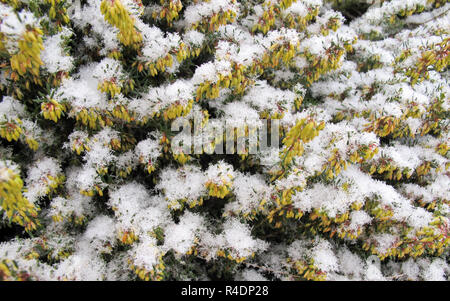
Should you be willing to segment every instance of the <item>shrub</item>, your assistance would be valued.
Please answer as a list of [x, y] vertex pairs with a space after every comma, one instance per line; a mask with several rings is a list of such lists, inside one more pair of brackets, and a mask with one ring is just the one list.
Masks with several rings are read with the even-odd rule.
[[[449, 232], [449, 88], [448, 81], [449, 47], [448, 4], [446, 0], [396, 0], [371, 3], [360, 0], [188, 0], [106, 0], [84, 1], [54, 0], [0, 0], [0, 8], [0, 272], [0, 280], [196, 280], [213, 279], [280, 280], [444, 280], [448, 278]], [[269, 147], [261, 137], [273, 141]]]

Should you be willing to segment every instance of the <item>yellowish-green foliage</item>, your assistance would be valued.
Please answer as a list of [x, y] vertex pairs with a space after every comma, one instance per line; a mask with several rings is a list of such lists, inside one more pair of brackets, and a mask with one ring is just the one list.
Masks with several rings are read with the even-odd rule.
[[[1, 0], [0, 9], [0, 205], [0, 280], [54, 279], [61, 280], [165, 280], [216, 279], [325, 280], [446, 279], [449, 244], [449, 153], [448, 98], [449, 32], [444, 17], [449, 1], [393, 0], [371, 5], [359, 0], [314, 1], [298, 0], [173, 0], [31, 1]], [[258, 140], [256, 153], [250, 151], [250, 136], [257, 134], [273, 139], [270, 147]], [[3, 241], [3, 226], [19, 225], [9, 230], [25, 238]], [[211, 150], [230, 144], [235, 152], [215, 153]], [[380, 262], [379, 268], [368, 261], [375, 256]], [[218, 130], [213, 137], [205, 137], [209, 130]], [[279, 125], [279, 136], [270, 131]], [[231, 126], [224, 132], [221, 125]]]
[[[22, 77], [23, 77], [27, 74], [31, 74], [33, 81], [37, 84], [42, 84], [39, 75], [39, 68], [43, 63], [40, 58], [40, 53], [43, 48], [42, 36], [43, 32], [38, 28], [33, 28], [25, 32], [21, 38], [18, 43], [19, 49], [18, 53], [12, 54], [10, 61], [11, 71], [12, 69], [10, 76], [12, 80], [17, 81]], [[27, 80], [26, 84], [26, 88], [30, 89], [29, 88], [30, 83]]]
[[281, 152], [282, 164], [287, 167], [291, 163], [294, 156], [301, 156], [304, 150], [302, 144], [307, 143], [316, 137], [319, 133], [319, 131], [323, 129], [325, 125], [323, 122], [319, 124], [313, 120], [302, 119], [295, 124], [289, 131], [283, 141], [284, 148]]
[[0, 169], [0, 195], [1, 209], [5, 212], [7, 217], [11, 222], [16, 223], [24, 227], [28, 231], [35, 230], [40, 222], [36, 220], [38, 209], [23, 196], [23, 182], [19, 175], [14, 170], [2, 165]]

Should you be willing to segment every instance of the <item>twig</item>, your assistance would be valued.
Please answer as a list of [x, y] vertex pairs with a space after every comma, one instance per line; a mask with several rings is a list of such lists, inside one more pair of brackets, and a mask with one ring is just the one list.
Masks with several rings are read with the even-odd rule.
[[421, 25], [427, 23], [440, 17], [447, 13], [450, 9], [449, 7], [448, 9], [447, 9], [441, 13], [434, 16], [428, 20], [427, 21], [419, 22], [415, 23], [417, 22], [408, 22], [406, 23], [417, 25]]

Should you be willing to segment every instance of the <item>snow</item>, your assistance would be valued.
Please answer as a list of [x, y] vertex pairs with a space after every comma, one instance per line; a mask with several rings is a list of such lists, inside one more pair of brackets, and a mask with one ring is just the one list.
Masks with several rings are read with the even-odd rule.
[[198, 232], [204, 230], [204, 222], [203, 217], [193, 213], [187, 212], [180, 219], [179, 224], [172, 224], [166, 227], [165, 230], [166, 234], [163, 248], [171, 249], [179, 254], [183, 254], [187, 253], [194, 244]]
[[263, 200], [270, 202], [270, 188], [268, 187], [264, 178], [260, 176], [249, 175], [243, 174], [238, 174], [234, 180], [233, 183], [234, 188], [233, 192], [236, 197], [235, 201], [227, 204], [225, 207], [225, 212], [231, 212], [245, 214], [250, 214], [252, 211], [257, 209]]
[[201, 2], [197, 4], [189, 6], [184, 13], [184, 21], [189, 25], [194, 24], [200, 22], [204, 18], [220, 12], [221, 11], [228, 11], [236, 13], [238, 12], [238, 8], [234, 1], [228, 0], [211, 0], [207, 2]]
[[71, 104], [72, 108], [75, 112], [78, 112], [85, 108], [91, 108], [106, 109], [107, 105], [107, 99], [106, 95], [97, 89], [98, 84], [98, 80], [93, 77], [95, 65], [90, 65], [80, 69], [79, 73], [73, 77], [63, 80], [62, 84], [57, 90], [55, 94], [55, 99], [61, 102], [66, 100]]
[[102, 82], [102, 81], [114, 79], [119, 79], [124, 76], [123, 75], [123, 71], [120, 62], [114, 59], [109, 58], [105, 58], [95, 66], [95, 68], [93, 71], [93, 77], [98, 79], [98, 80]]
[[41, 54], [41, 58], [45, 65], [47, 69], [50, 73], [55, 73], [61, 71], [69, 72], [73, 67], [74, 60], [72, 56], [66, 54], [66, 52], [63, 47], [65, 42], [64, 43], [64, 39], [72, 37], [73, 32], [68, 28], [64, 27], [61, 32], [55, 35], [50, 37], [44, 41], [44, 50]]
[[206, 180], [204, 173], [197, 167], [193, 165], [186, 165], [178, 169], [164, 169], [160, 176], [161, 179], [156, 188], [162, 191], [170, 206], [171, 206], [175, 209], [179, 208], [180, 204], [175, 201], [186, 200], [191, 205], [194, 201], [198, 201], [206, 192], [205, 184]]
[[268, 243], [264, 241], [258, 239], [254, 239], [251, 235], [250, 230], [248, 226], [240, 222], [237, 219], [233, 218], [227, 220], [224, 225], [224, 230], [223, 234], [224, 242], [223, 248], [230, 248], [233, 257], [247, 257], [251, 256], [254, 252], [263, 251], [268, 247]]
[[160, 156], [161, 152], [161, 146], [160, 146], [158, 141], [154, 139], [150, 138], [140, 141], [136, 146], [134, 152], [138, 159], [142, 162], [154, 164], [158, 157]]
[[28, 172], [27, 179], [26, 178], [27, 189], [28, 191], [24, 194], [32, 203], [36, 202], [39, 198], [44, 196], [48, 194], [49, 184], [54, 181], [50, 177], [56, 178], [60, 175], [62, 171], [59, 162], [53, 158], [48, 157], [44, 157], [36, 161], [31, 167]]
[[[105, 20], [100, 8], [102, 1], [64, 1], [71, 22], [65, 24], [50, 18], [48, 5], [36, 7], [31, 1], [20, 1], [17, 9], [8, 1], [0, 3], [0, 54], [2, 58], [0, 76], [0, 228], [12, 223], [14, 227], [31, 226], [27, 219], [40, 223], [37, 232], [0, 242], [0, 266], [4, 259], [11, 260], [33, 280], [127, 280], [164, 270], [163, 279], [208, 280], [212, 272], [232, 265], [226, 276], [236, 280], [262, 281], [303, 279], [318, 276], [331, 280], [447, 280], [449, 275], [447, 256], [450, 211], [449, 138], [446, 112], [450, 110], [447, 62], [441, 47], [448, 41], [448, 2], [440, 7], [427, 0], [368, 1], [369, 9], [347, 24], [345, 8], [322, 0], [297, 0], [285, 9], [279, 1], [238, 1], [230, 0], [182, 1], [178, 16], [169, 22], [167, 13], [177, 1], [147, 4], [132, 0], [120, 0], [143, 40], [130, 49], [118, 39], [121, 29]], [[287, 145], [265, 147], [260, 140], [257, 153], [213, 154], [212, 148], [235, 138], [223, 136], [224, 125], [240, 133], [262, 131], [268, 119], [280, 121], [280, 143], [300, 121], [320, 123], [314, 139], [305, 139], [306, 131], [292, 131], [300, 150]], [[275, 6], [275, 21], [262, 31], [254, 26], [268, 21], [265, 14], [270, 6]], [[43, 49], [33, 42], [23, 43], [32, 29], [42, 37]], [[57, 122], [44, 119], [43, 110], [62, 110]], [[287, 165], [279, 150], [299, 151]], [[102, 92], [102, 87], [111, 82], [121, 89], [120, 93]], [[212, 89], [219, 94], [214, 100], [200, 94]], [[302, 264], [315, 273], [298, 273]], [[297, 18], [308, 21], [303, 25], [289, 23]], [[23, 67], [31, 61], [38, 73]], [[252, 142], [249, 137], [239, 137], [236, 142]], [[190, 142], [199, 147], [191, 154]], [[185, 125], [177, 135], [176, 125]], [[180, 151], [189, 156], [184, 163]], [[185, 122], [195, 129], [193, 136]], [[220, 198], [213, 191], [220, 188]]]

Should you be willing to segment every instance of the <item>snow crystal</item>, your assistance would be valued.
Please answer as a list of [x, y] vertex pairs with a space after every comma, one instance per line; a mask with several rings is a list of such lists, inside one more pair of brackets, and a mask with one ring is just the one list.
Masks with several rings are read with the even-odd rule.
[[74, 58], [66, 54], [66, 52], [63, 48], [64, 43], [65, 43], [64, 39], [69, 37], [73, 34], [70, 29], [64, 27], [62, 31], [55, 35], [50, 37], [44, 41], [44, 49], [41, 53], [41, 58], [45, 65], [45, 66], [50, 73], [55, 73], [61, 71], [69, 72], [73, 67]]

